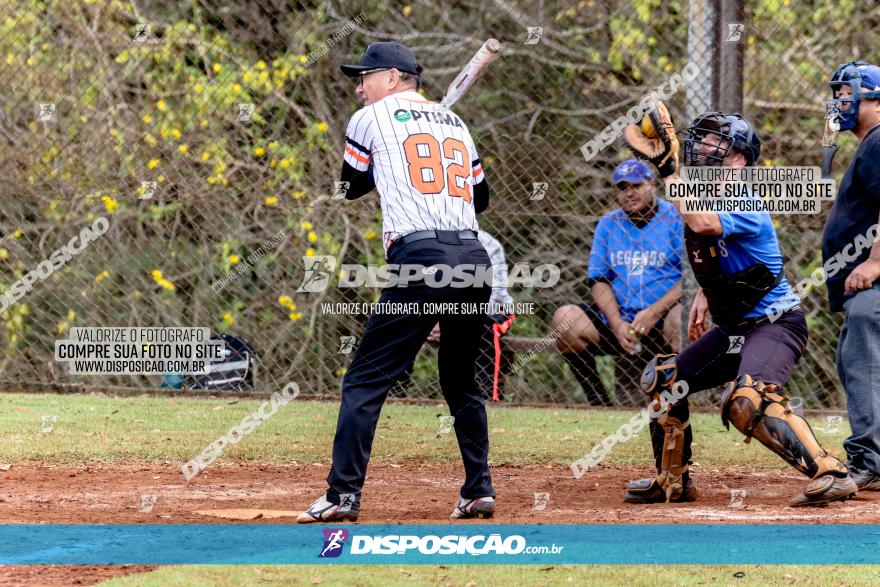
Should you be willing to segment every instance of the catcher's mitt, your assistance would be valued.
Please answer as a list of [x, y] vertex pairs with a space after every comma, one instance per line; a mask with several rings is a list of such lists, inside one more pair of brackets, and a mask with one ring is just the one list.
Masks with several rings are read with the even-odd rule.
[[628, 147], [637, 157], [647, 160], [656, 166], [660, 176], [664, 178], [678, 173], [679, 163], [678, 159], [679, 143], [671, 117], [668, 110], [663, 102], [658, 100], [643, 118], [640, 125], [630, 124], [624, 128], [624, 139]]

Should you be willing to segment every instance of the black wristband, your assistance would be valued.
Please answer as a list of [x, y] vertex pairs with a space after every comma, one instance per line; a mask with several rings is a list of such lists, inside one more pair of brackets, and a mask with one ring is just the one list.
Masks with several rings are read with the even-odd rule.
[[664, 179], [674, 174], [676, 170], [674, 158], [670, 156], [667, 160], [663, 165], [658, 165], [657, 168], [659, 176]]

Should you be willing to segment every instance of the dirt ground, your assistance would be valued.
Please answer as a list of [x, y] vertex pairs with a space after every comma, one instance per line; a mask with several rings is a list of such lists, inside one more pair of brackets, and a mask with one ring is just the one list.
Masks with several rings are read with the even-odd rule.
[[[112, 465], [39, 465], [14, 463], [8, 471], [0, 472], [0, 523], [232, 523], [195, 513], [200, 510], [235, 508], [302, 510], [324, 490], [328, 465], [212, 465], [187, 484], [177, 465], [127, 463]], [[785, 505], [805, 485], [805, 478], [792, 471], [753, 471], [696, 467], [692, 469], [701, 498], [693, 504], [631, 506], [620, 500], [626, 480], [648, 475], [648, 469], [601, 467], [575, 480], [567, 467], [505, 464], [492, 467], [499, 507], [495, 523], [880, 523], [880, 492], [862, 492], [856, 499], [820, 508], [790, 508]], [[372, 465], [362, 499], [360, 523], [440, 523], [448, 521], [462, 478], [460, 466], [444, 464]], [[151, 566], [14, 566], [0, 567], [0, 585], [90, 585], [113, 576], [149, 571]], [[731, 490], [746, 490], [742, 507], [731, 507]], [[535, 508], [535, 493], [549, 493], [549, 500], [543, 510]], [[152, 511], [141, 511], [143, 495], [156, 496]], [[249, 523], [293, 523], [292, 518], [257, 520]]]

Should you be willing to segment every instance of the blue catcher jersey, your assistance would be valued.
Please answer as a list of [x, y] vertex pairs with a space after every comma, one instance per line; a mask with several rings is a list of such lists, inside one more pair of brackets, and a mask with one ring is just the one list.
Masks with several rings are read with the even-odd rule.
[[[763, 264], [776, 276], [783, 268], [783, 260], [772, 220], [768, 213], [729, 213], [723, 212], [718, 214], [722, 227], [722, 235], [716, 241], [722, 269], [725, 274], [737, 272], [757, 263]], [[799, 301], [787, 280], [783, 278], [781, 282], [764, 296], [761, 301], [746, 314], [744, 318], [755, 318], [764, 316], [767, 309], [772, 305], [779, 303], [778, 310], [783, 311], [797, 305]]]

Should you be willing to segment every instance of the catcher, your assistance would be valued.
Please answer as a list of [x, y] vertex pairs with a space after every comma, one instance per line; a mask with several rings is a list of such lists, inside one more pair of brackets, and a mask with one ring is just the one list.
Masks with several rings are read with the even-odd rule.
[[[685, 224], [685, 246], [699, 287], [688, 319], [690, 345], [678, 355], [658, 355], [644, 367], [641, 386], [650, 403], [677, 381], [686, 381], [689, 393], [727, 384], [721, 400], [721, 420], [728, 429], [731, 423], [750, 440], [754, 437], [810, 479], [802, 493], [791, 500], [791, 506], [818, 505], [853, 497], [858, 490], [845, 465], [820, 446], [807, 422], [787, 407], [787, 399], [781, 391], [808, 341], [806, 320], [783, 274], [783, 260], [769, 213], [702, 212], [682, 214]], [[630, 503], [689, 502], [697, 499], [697, 491], [688, 471], [692, 442], [687, 395], [649, 424], [657, 477], [629, 483], [623, 500]], [[711, 112], [697, 117], [686, 130], [684, 157], [686, 166], [753, 166], [760, 155], [760, 140], [753, 126], [740, 115]], [[665, 179], [677, 179], [679, 143], [667, 108], [660, 102], [639, 125], [628, 125], [624, 135], [628, 147], [639, 157], [651, 161]], [[784, 312], [772, 323], [764, 312], [772, 304], [783, 304]], [[711, 314], [716, 326], [708, 331], [707, 315]], [[682, 212], [679, 199], [673, 203]]]

